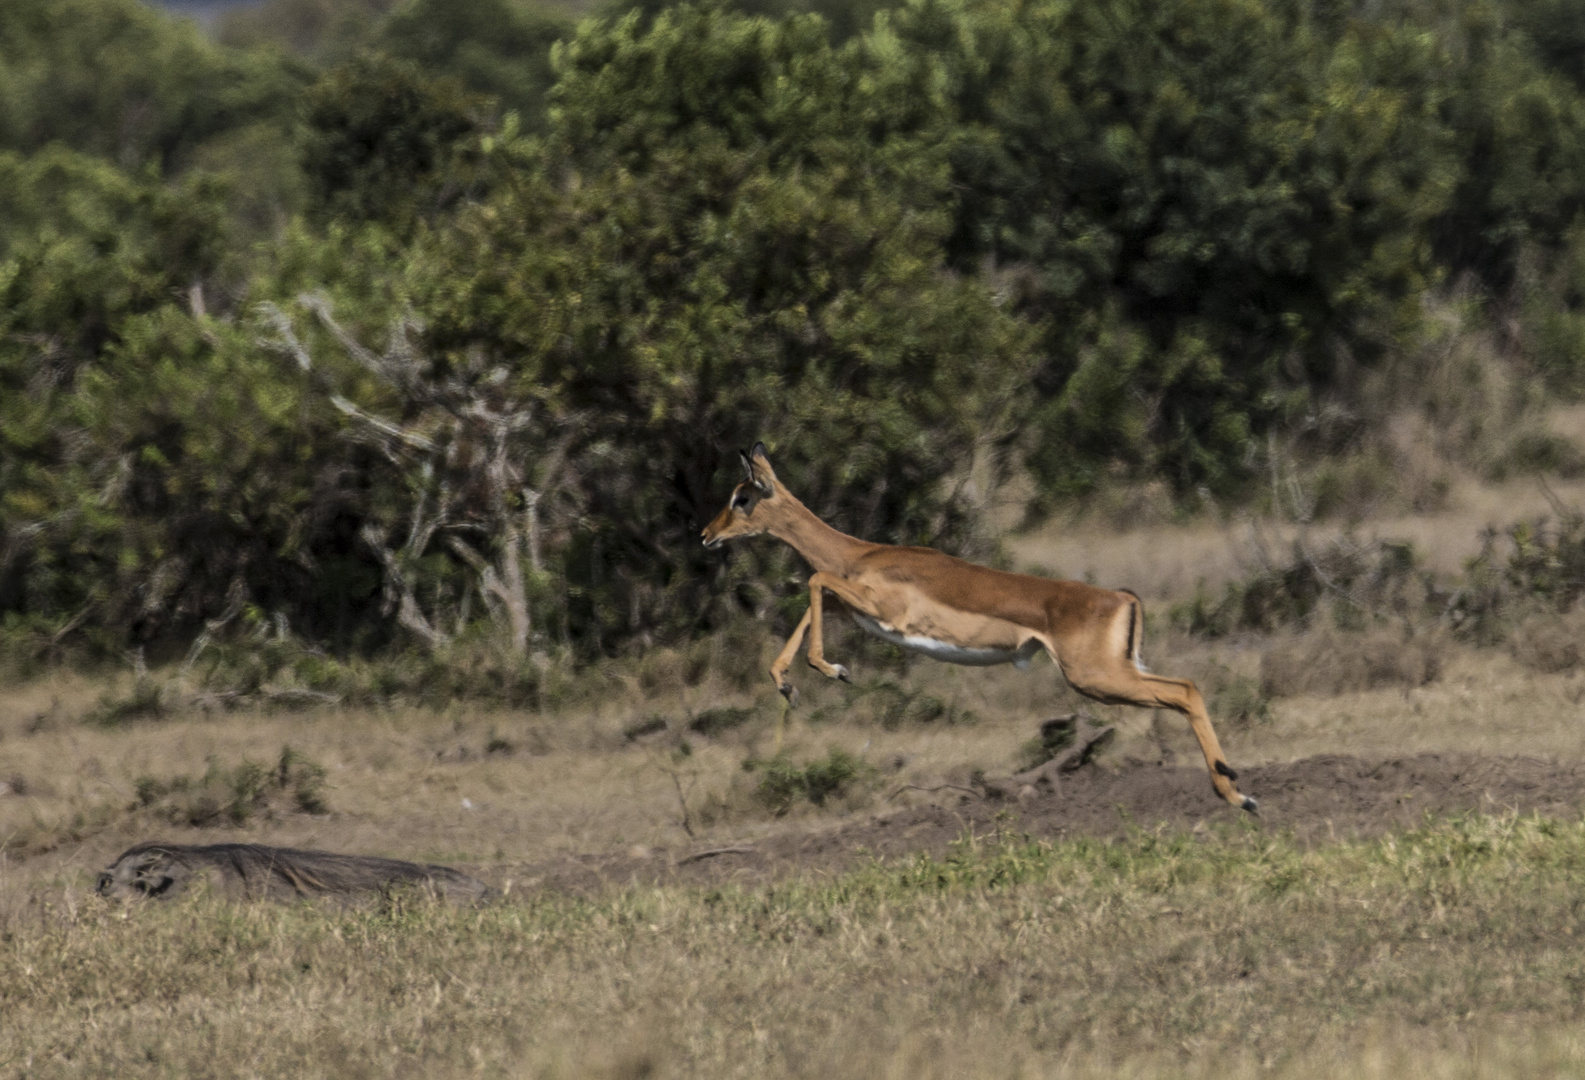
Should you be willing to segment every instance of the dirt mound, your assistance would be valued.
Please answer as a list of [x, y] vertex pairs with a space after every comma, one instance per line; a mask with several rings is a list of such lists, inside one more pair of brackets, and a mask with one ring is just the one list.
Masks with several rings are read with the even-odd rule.
[[497, 868], [496, 876], [513, 878], [516, 888], [548, 889], [584, 894], [629, 884], [672, 883], [754, 885], [798, 874], [842, 872], [873, 858], [892, 859], [923, 851], [940, 856], [968, 830], [983, 834], [999, 830], [1051, 838], [1122, 835], [1131, 829], [1182, 831], [1240, 827], [1246, 819], [1265, 829], [1291, 833], [1303, 843], [1364, 837], [1413, 826], [1425, 818], [1474, 811], [1517, 811], [1576, 818], [1585, 806], [1585, 765], [1528, 758], [1446, 754], [1424, 754], [1378, 761], [1335, 754], [1240, 770], [1240, 788], [1260, 798], [1262, 818], [1252, 820], [1214, 797], [1203, 770], [1131, 763], [1118, 768], [1090, 767], [1062, 777], [1059, 785], [1022, 800], [997, 801], [964, 794], [956, 802], [883, 811], [827, 828], [709, 848], [659, 849], [569, 858], [557, 863]]

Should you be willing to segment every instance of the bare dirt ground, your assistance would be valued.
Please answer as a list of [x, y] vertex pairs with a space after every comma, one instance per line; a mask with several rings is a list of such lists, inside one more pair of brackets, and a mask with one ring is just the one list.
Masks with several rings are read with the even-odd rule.
[[634, 850], [491, 868], [520, 887], [590, 894], [629, 884], [758, 885], [810, 874], [836, 875], [872, 859], [893, 860], [923, 853], [939, 858], [967, 839], [1020, 834], [1038, 838], [1115, 837], [1134, 830], [1191, 833], [1242, 828], [1281, 830], [1308, 844], [1371, 836], [1413, 826], [1427, 819], [1472, 812], [1517, 812], [1577, 819], [1585, 805], [1585, 765], [1522, 757], [1429, 753], [1374, 760], [1330, 754], [1241, 771], [1242, 790], [1257, 793], [1264, 807], [1259, 818], [1246, 817], [1212, 797], [1204, 771], [1132, 761], [1119, 767], [1091, 766], [1063, 777], [1060, 789], [1006, 802], [964, 793], [954, 803], [878, 812], [837, 826], [748, 843]]

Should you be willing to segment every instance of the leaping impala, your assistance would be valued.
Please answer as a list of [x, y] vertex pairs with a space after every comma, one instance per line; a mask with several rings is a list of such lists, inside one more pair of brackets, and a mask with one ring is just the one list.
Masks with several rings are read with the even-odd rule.
[[769, 670], [780, 692], [790, 700], [794, 690], [786, 675], [807, 633], [809, 665], [828, 677], [847, 680], [847, 669], [824, 659], [822, 629], [823, 593], [829, 591], [846, 604], [861, 627], [885, 640], [947, 662], [970, 665], [1012, 664], [1023, 669], [1041, 649], [1051, 656], [1075, 690], [1101, 703], [1175, 709], [1186, 717], [1202, 749], [1216, 793], [1233, 805], [1255, 813], [1257, 800], [1240, 794], [1211, 724], [1203, 698], [1192, 681], [1150, 674], [1140, 663], [1143, 611], [1138, 597], [1129, 592], [1000, 571], [972, 564], [929, 548], [869, 543], [842, 533], [820, 520], [778, 481], [761, 442], [741, 456], [746, 473], [727, 505], [703, 531], [704, 545], [712, 548], [731, 538], [768, 534], [791, 545], [812, 567], [809, 607]]

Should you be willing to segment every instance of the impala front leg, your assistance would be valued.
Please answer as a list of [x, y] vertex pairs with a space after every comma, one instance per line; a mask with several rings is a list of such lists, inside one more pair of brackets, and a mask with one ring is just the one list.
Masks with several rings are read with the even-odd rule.
[[790, 704], [796, 704], [797, 693], [796, 689], [787, 678], [787, 673], [811, 623], [811, 618], [814, 609], [811, 603], [811, 608], [807, 609], [770, 668], [770, 674], [779, 691]]
[[[822, 619], [823, 615], [823, 590], [832, 586], [833, 578], [825, 573], [818, 572], [810, 577], [810, 604], [806, 617], [810, 622], [810, 636], [807, 658], [808, 664], [829, 678], [851, 681], [848, 670], [842, 665], [829, 663], [824, 659]], [[841, 595], [838, 589], [831, 590]]]

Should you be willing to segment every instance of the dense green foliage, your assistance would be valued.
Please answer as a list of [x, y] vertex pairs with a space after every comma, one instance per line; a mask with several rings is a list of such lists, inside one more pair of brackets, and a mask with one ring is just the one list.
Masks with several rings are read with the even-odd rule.
[[466, 4], [274, 0], [226, 20], [215, 41], [132, 0], [0, 0], [0, 617], [22, 655], [188, 641], [274, 620], [335, 651], [506, 642], [508, 653], [600, 652], [781, 610], [790, 556], [766, 544], [708, 557], [696, 537], [729, 488], [738, 447], [764, 438], [784, 479], [835, 525], [871, 538], [984, 551], [976, 523], [991, 491], [1014, 468], [1035, 478], [1034, 510], [1122, 478], [1161, 479], [1182, 496], [1238, 497], [1259, 474], [1268, 437], [1335, 445], [1353, 430], [1315, 417], [1346, 414], [1374, 371], [1412, 351], [1427, 293], [1455, 282], [1503, 311], [1518, 361], [1564, 396], [1585, 391], [1585, 74], [1571, 30], [1585, 14], [1576, 0], [1350, 5], [1262, 0], [917, 0], [902, 5], [751, 2], [607, 7], [586, 21], [522, 0]]

